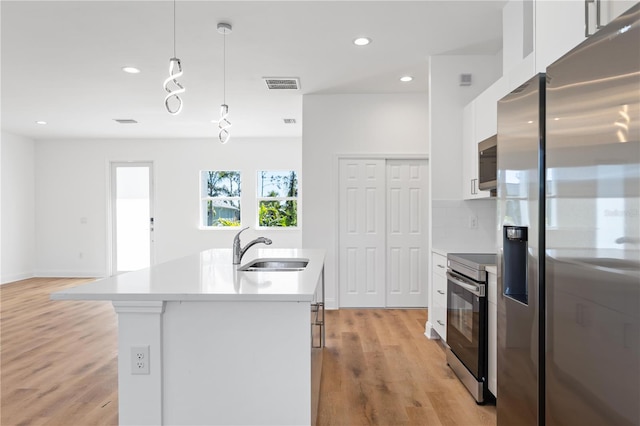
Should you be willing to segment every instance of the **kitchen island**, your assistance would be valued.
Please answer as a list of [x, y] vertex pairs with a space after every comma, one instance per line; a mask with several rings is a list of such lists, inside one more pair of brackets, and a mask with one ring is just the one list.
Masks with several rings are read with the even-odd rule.
[[160, 424], [256, 424], [315, 424], [322, 358], [322, 333], [318, 333], [319, 313], [317, 300], [322, 297], [324, 274], [324, 250], [298, 249], [258, 249], [255, 258], [306, 259], [309, 263], [301, 271], [243, 271], [232, 263], [231, 249], [213, 249], [148, 268], [103, 279], [51, 294], [52, 300], [110, 300], [118, 316], [118, 371], [119, 423], [125, 425]]

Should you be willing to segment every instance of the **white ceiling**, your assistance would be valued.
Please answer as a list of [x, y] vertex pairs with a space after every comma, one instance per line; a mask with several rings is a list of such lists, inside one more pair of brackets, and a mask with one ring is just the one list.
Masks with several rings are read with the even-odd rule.
[[[373, 93], [426, 93], [428, 85], [428, 56], [440, 54], [494, 54], [502, 48], [502, 1], [176, 1], [176, 56], [182, 60], [184, 75], [180, 80], [185, 87], [183, 112], [175, 117], [165, 112], [163, 81], [168, 75], [169, 58], [173, 56], [173, 1], [9, 1], [1, 1], [1, 106], [3, 130], [37, 139], [54, 138], [172, 138], [211, 137], [217, 134], [214, 123], [222, 100], [222, 58], [223, 36], [216, 31], [217, 22], [229, 22], [234, 30], [227, 38], [227, 98], [234, 137], [301, 137], [302, 94]], [[262, 77], [299, 77], [301, 91], [268, 91]], [[369, 46], [357, 48], [351, 41], [361, 35], [374, 39]], [[141, 68], [141, 74], [131, 75], [120, 71], [126, 64]], [[138, 120], [139, 124], [121, 125], [112, 119]], [[401, 83], [398, 78], [406, 74], [414, 76], [412, 83]], [[283, 118], [296, 118], [298, 124], [284, 125]], [[48, 121], [46, 126], [34, 124], [38, 120]]]

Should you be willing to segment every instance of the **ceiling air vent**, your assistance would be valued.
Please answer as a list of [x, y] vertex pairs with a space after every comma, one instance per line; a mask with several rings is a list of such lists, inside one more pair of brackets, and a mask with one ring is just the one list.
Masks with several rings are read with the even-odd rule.
[[137, 124], [138, 122], [136, 120], [132, 119], [115, 119], [113, 120], [121, 124]]
[[269, 78], [265, 77], [264, 80], [269, 90], [300, 90], [299, 78], [274, 78], [276, 77]]
[[471, 86], [472, 80], [472, 74], [460, 74], [460, 86]]
[[292, 118], [284, 118], [284, 120], [283, 118], [284, 124], [294, 124], [296, 123], [296, 119]]

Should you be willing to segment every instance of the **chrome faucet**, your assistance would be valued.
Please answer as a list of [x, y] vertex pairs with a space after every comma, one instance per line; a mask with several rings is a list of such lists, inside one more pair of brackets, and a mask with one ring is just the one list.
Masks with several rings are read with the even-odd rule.
[[233, 247], [233, 265], [239, 265], [241, 262], [241, 260], [247, 250], [254, 245], [259, 243], [263, 243], [267, 245], [271, 245], [273, 240], [263, 237], [259, 237], [255, 239], [250, 242], [243, 248], [241, 247], [240, 234], [244, 231], [250, 227], [245, 227], [236, 234], [234, 238]]

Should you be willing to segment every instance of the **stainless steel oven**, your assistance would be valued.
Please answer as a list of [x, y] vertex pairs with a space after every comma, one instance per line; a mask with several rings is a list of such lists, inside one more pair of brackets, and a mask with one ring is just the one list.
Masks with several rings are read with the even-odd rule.
[[447, 286], [447, 362], [478, 403], [483, 403], [490, 398], [487, 380], [488, 358], [488, 310], [486, 293], [487, 277], [485, 266], [495, 264], [495, 254], [463, 253], [451, 253], [448, 255]]

